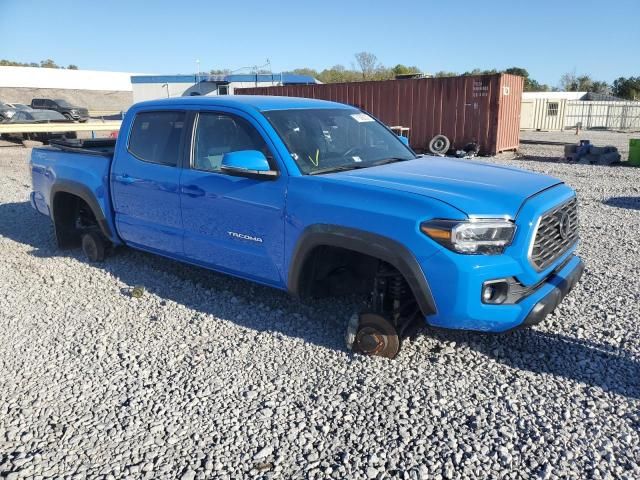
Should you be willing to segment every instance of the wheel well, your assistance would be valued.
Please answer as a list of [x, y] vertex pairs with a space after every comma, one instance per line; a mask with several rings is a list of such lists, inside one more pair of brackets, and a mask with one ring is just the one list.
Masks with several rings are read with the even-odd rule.
[[58, 192], [53, 199], [52, 206], [53, 220], [57, 243], [60, 248], [71, 248], [79, 245], [81, 235], [84, 231], [91, 230], [101, 230], [95, 214], [87, 202], [77, 195], [66, 192]]
[[303, 298], [316, 297], [339, 296], [353, 294], [366, 294], [372, 291], [374, 280], [380, 266], [383, 261], [373, 256], [346, 248], [326, 245], [321, 245], [313, 248], [305, 258], [302, 268], [298, 288], [299, 293]]
[[394, 266], [383, 259], [344, 247], [321, 245], [310, 250], [302, 265], [299, 279], [298, 292], [302, 298], [333, 297], [355, 294], [368, 295], [367, 311], [374, 312], [386, 318], [392, 323], [399, 333], [403, 334], [422, 323], [423, 316], [413, 291], [404, 275]]

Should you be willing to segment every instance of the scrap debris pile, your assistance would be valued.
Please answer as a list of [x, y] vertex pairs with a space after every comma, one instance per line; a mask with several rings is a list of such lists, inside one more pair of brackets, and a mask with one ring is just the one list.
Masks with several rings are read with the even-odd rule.
[[453, 156], [459, 158], [472, 158], [478, 155], [481, 147], [475, 142], [468, 143], [460, 149], [451, 148], [451, 141], [444, 135], [437, 135], [432, 138], [428, 145], [428, 149], [431, 154], [439, 156]]
[[565, 161], [583, 164], [610, 165], [619, 163], [622, 157], [615, 146], [609, 146], [599, 147], [593, 144], [588, 140], [580, 140], [580, 144], [565, 145], [564, 150]]

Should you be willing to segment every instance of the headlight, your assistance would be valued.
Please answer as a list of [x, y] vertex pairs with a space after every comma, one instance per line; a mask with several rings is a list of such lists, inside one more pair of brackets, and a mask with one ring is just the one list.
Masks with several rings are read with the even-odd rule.
[[440, 244], [456, 252], [466, 254], [498, 254], [503, 252], [505, 247], [511, 243], [515, 230], [515, 226], [512, 221], [496, 219], [475, 219], [467, 221], [445, 220], [433, 220], [422, 223], [420, 227], [421, 231]]
[[71, 112], [69, 113], [73, 114], [77, 114], [78, 112], [77, 110], [73, 109], [69, 111]]
[[5, 112], [6, 118], [10, 119], [11, 118], [15, 115], [16, 112], [11, 110], [9, 110]]

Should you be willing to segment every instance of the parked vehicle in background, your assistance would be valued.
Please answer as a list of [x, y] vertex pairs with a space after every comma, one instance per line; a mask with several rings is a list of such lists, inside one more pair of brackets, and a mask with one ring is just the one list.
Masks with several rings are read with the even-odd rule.
[[33, 98], [30, 106], [35, 109], [40, 109], [53, 110], [60, 113], [70, 120], [85, 122], [89, 119], [88, 109], [70, 104], [68, 101], [61, 99], [54, 100], [41, 98]]
[[369, 296], [369, 306], [349, 321], [348, 345], [364, 354], [392, 357], [398, 353], [401, 338], [424, 324], [445, 328], [500, 332], [541, 322], [580, 279], [584, 266], [575, 253], [578, 241], [576, 192], [557, 178], [506, 167], [454, 159], [417, 156], [400, 137], [370, 115], [351, 106], [325, 101], [288, 97], [230, 96], [161, 99], [137, 104], [127, 111], [118, 139], [67, 142], [31, 151], [32, 207], [51, 218], [59, 248], [81, 245], [90, 262], [102, 260], [113, 245], [126, 245], [291, 292], [301, 298], [357, 294]]
[[8, 104], [1, 101], [0, 102], [0, 122], [5, 122], [13, 117], [16, 111], [16, 108]]
[[16, 110], [31, 111], [35, 110], [34, 109], [28, 105], [20, 103], [7, 103], [7, 105], [8, 105]]
[[[37, 110], [27, 107], [29, 110], [17, 110], [13, 116], [8, 120], [3, 123], [8, 124], [30, 124], [53, 123], [73, 123], [73, 120], [70, 120], [58, 112], [50, 110]], [[36, 140], [46, 143], [53, 139], [70, 138], [76, 138], [76, 133], [72, 131], [68, 132], [25, 132], [3, 133], [2, 137], [6, 139], [23, 140]]]

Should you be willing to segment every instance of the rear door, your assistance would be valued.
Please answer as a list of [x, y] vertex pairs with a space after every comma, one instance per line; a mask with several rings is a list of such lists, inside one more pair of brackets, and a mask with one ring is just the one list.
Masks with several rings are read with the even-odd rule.
[[111, 182], [116, 225], [120, 237], [133, 246], [174, 256], [181, 256], [183, 252], [182, 243], [182, 225], [179, 186], [181, 156], [185, 139], [185, 111], [145, 111], [136, 114], [131, 127], [127, 147], [118, 150], [111, 173]]
[[240, 112], [220, 111], [201, 111], [194, 120], [193, 137], [189, 164], [183, 171], [181, 179], [181, 190], [185, 256], [193, 261], [216, 269], [282, 287], [284, 219], [284, 209], [287, 175], [281, 175], [274, 180], [262, 180], [232, 176], [221, 172], [220, 167], [224, 153], [242, 150], [260, 150], [268, 157], [272, 169], [280, 169], [278, 162], [272, 154], [275, 150], [258, 124], [252, 119]]

